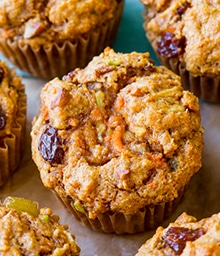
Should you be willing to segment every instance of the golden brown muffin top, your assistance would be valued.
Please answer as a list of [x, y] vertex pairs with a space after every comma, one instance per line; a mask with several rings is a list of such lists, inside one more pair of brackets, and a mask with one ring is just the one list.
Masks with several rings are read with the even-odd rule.
[[[146, 26], [147, 33], [150, 38], [159, 42], [163, 41], [163, 45], [167, 43], [166, 49], [167, 48], [178, 48], [176, 54], [182, 62], [186, 65], [186, 69], [191, 72], [196, 76], [204, 75], [214, 77], [220, 77], [220, 67], [219, 63], [220, 55], [220, 37], [219, 33], [220, 29], [220, 5], [219, 1], [197, 0], [183, 0], [177, 1], [173, 0], [169, 1], [165, 0], [158, 0], [154, 1], [150, 0], [141, 0], [146, 6], [148, 12], [149, 22]], [[169, 57], [173, 57], [170, 49], [161, 53], [161, 49], [159, 49], [160, 54]], [[170, 33], [169, 40], [172, 41], [173, 47], [170, 44], [164, 37], [166, 33]], [[167, 56], [169, 52], [171, 56]]]
[[174, 223], [170, 223], [168, 227], [166, 228], [159, 227], [156, 232], [152, 238], [146, 241], [139, 250], [136, 256], [156, 255], [159, 256], [175, 256], [179, 255], [184, 256], [205, 256], [220, 255], [220, 213], [212, 215], [211, 217], [202, 219], [198, 221], [196, 218], [185, 213], [181, 214]]
[[61, 225], [59, 222], [59, 217], [54, 215], [52, 210], [48, 208], [44, 208], [38, 209], [36, 203], [26, 199], [13, 197], [7, 197], [5, 202], [0, 204], [0, 250], [3, 255], [52, 255], [75, 256], [79, 255], [80, 250], [75, 241], [75, 237], [68, 231], [67, 226]]
[[18, 116], [18, 112], [20, 107], [19, 102], [21, 94], [21, 93], [24, 94], [24, 86], [21, 81], [21, 77], [19, 77], [13, 69], [9, 68], [7, 64], [5, 62], [1, 61], [0, 62], [0, 136], [4, 137], [5, 136], [10, 135], [12, 131], [12, 128], [16, 126], [17, 122], [16, 120]]
[[179, 77], [164, 67], [156, 67], [149, 58], [149, 54], [133, 52], [129, 54], [115, 53], [111, 48], [106, 48], [102, 54], [96, 57], [83, 69], [76, 69], [61, 80], [56, 78], [46, 84], [41, 93], [41, 106], [39, 114], [33, 122], [32, 137], [32, 146], [33, 158], [39, 169], [44, 185], [52, 189], [62, 183], [67, 195], [77, 202], [88, 212], [90, 217], [94, 218], [100, 213], [108, 211], [122, 212], [127, 214], [132, 213], [147, 205], [172, 200], [178, 196], [178, 192], [187, 184], [191, 177], [201, 167], [201, 154], [203, 146], [202, 131], [200, 120], [200, 112], [198, 100], [192, 93], [183, 90]]
[[34, 40], [35, 44], [44, 44], [52, 42], [54, 40], [57, 42], [76, 38], [80, 35], [83, 35], [102, 24], [109, 21], [114, 15], [117, 5], [118, 0], [86, 0], [88, 1], [80, 0], [45, 0], [8, 0], [2, 0], [0, 3], [0, 35], [6, 38], [21, 39], [24, 41], [32, 42]]

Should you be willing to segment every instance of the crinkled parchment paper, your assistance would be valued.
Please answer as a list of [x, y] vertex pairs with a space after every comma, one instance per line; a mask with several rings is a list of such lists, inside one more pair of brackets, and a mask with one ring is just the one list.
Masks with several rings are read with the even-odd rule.
[[[131, 256], [135, 255], [139, 247], [145, 240], [153, 235], [154, 231], [150, 231], [137, 235], [133, 235], [121, 236], [109, 234], [98, 233], [89, 229], [73, 218], [61, 204], [51, 191], [47, 190], [42, 184], [36, 167], [31, 158], [31, 154], [30, 145], [31, 141], [30, 137], [31, 125], [33, 118], [38, 112], [40, 102], [39, 95], [41, 90], [47, 81], [39, 79], [24, 77], [23, 82], [26, 87], [26, 91], [28, 99], [26, 139], [26, 150], [20, 166], [17, 171], [4, 187], [0, 188], [0, 198], [2, 199], [9, 195], [25, 197], [38, 202], [40, 207], [49, 207], [53, 209], [54, 213], [60, 215], [60, 223], [69, 225], [70, 231], [76, 235], [76, 240], [81, 248], [81, 256]], [[194, 176], [182, 202], [170, 219], [164, 223], [164, 227], [171, 221], [175, 220], [177, 216], [184, 211], [195, 216], [199, 219], [203, 217], [207, 217], [220, 210], [220, 108], [220, 104], [212, 104], [204, 102], [200, 102], [202, 119], [202, 123], [205, 130], [204, 138], [205, 146], [203, 156], [203, 168]], [[141, 8], [138, 1], [131, 0], [127, 0], [121, 27], [119, 31], [119, 37], [115, 45], [115, 50], [120, 51], [127, 52], [132, 50], [141, 51], [145, 49], [151, 51], [144, 35], [141, 25], [142, 21], [140, 12]], [[126, 26], [129, 21], [131, 26]]]
[[[26, 85], [26, 90], [28, 97], [26, 143], [26, 149], [24, 157], [20, 166], [17, 171], [4, 187], [0, 188], [0, 199], [10, 195], [25, 197], [38, 202], [40, 207], [51, 207], [56, 214], [60, 215], [60, 220], [62, 224], [68, 224], [71, 231], [76, 235], [76, 239], [82, 250], [82, 255], [89, 256], [111, 256], [131, 256], [135, 254], [142, 243], [155, 232], [151, 231], [137, 235], [131, 235], [121, 236], [109, 234], [97, 233], [84, 226], [72, 217], [54, 195], [51, 191], [47, 190], [42, 184], [36, 167], [31, 158], [31, 154], [30, 145], [31, 141], [30, 136], [31, 124], [33, 117], [37, 114], [39, 106], [39, 95], [42, 88], [46, 81], [38, 79], [23, 78], [23, 81]], [[178, 215], [184, 211], [197, 217], [198, 218], [207, 217], [214, 213], [220, 211], [220, 120], [220, 104], [211, 104], [200, 101], [202, 119], [202, 123], [205, 130], [204, 138], [205, 142], [205, 146], [203, 156], [203, 168], [194, 176], [182, 202], [170, 219], [163, 224], [166, 226], [168, 222], [175, 219]]]

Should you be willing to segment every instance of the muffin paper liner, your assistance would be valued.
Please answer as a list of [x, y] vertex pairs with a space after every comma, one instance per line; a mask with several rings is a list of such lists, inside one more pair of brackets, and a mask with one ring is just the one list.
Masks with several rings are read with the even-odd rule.
[[46, 79], [51, 79], [55, 77], [61, 77], [74, 69], [78, 67], [82, 68], [95, 56], [101, 53], [102, 50], [107, 46], [111, 46], [115, 39], [117, 34], [120, 22], [124, 4], [124, 0], [122, 0], [118, 5], [113, 19], [88, 33], [79, 37], [73, 41], [67, 40], [61, 43], [57, 43], [55, 42], [48, 46], [40, 46], [36, 48], [19, 40], [15, 40], [0, 38], [0, 50], [4, 56], [12, 62], [15, 66], [28, 73], [34, 76]]
[[19, 164], [24, 151], [24, 147], [25, 143], [24, 144], [25, 136], [26, 114], [26, 98], [25, 91], [20, 91], [21, 94], [19, 98], [18, 105], [18, 115], [16, 119], [16, 123], [14, 127], [12, 127], [11, 132], [11, 133], [8, 137], [2, 138], [1, 139], [2, 141], [0, 149], [0, 164], [1, 168], [0, 173], [0, 186], [4, 185], [6, 182], [10, 177], [16, 170]]
[[220, 103], [220, 78], [216, 77], [215, 78], [204, 76], [195, 76], [190, 72], [186, 70], [185, 65], [183, 62], [179, 61], [178, 57], [176, 57], [170, 58], [161, 56], [157, 51], [157, 39], [159, 38], [154, 38], [150, 31], [147, 30], [147, 24], [150, 18], [148, 15], [148, 13], [146, 9], [143, 13], [143, 17], [145, 21], [143, 25], [143, 27], [146, 32], [146, 36], [149, 41], [150, 42], [155, 53], [161, 64], [165, 66], [181, 77], [182, 84], [184, 88], [185, 89], [190, 91], [200, 99], [211, 103]]
[[86, 226], [96, 231], [108, 233], [114, 233], [119, 235], [124, 234], [135, 234], [143, 232], [157, 227], [162, 224], [165, 219], [172, 215], [181, 201], [186, 190], [188, 186], [188, 184], [183, 190], [179, 191], [178, 196], [179, 197], [169, 202], [164, 202], [159, 204], [153, 205], [148, 205], [144, 208], [140, 209], [134, 214], [126, 214], [114, 212], [109, 212], [100, 214], [94, 219], [89, 219], [88, 214], [77, 211], [74, 205], [74, 201], [65, 193], [64, 189], [60, 187], [53, 190], [55, 195], [67, 209], [76, 219], [80, 221]]

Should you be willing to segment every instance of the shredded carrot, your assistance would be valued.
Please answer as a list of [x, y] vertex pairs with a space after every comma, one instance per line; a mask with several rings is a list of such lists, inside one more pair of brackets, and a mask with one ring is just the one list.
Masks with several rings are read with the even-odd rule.
[[172, 33], [175, 32], [176, 28], [175, 30], [175, 27], [171, 27], [167, 29], [167, 33], [168, 32]]
[[114, 115], [110, 116], [110, 117], [108, 121], [108, 125], [113, 128], [114, 127], [116, 127], [122, 124], [123, 121], [121, 117], [119, 116]]
[[104, 140], [106, 144], [109, 144], [111, 140], [111, 136], [109, 135], [107, 136], [106, 136]]
[[80, 148], [84, 149], [85, 147], [85, 143], [82, 137], [79, 135], [80, 136], [76, 136], [75, 135], [74, 140], [77, 145], [79, 145]]
[[63, 175], [63, 171], [60, 169], [58, 169], [58, 172], [61, 177]]
[[96, 108], [92, 110], [91, 113], [92, 118], [96, 120], [101, 120], [102, 118], [102, 111], [101, 113], [100, 109]]
[[47, 108], [46, 107], [42, 110], [45, 110], [43, 111], [44, 115], [44, 119], [47, 120], [49, 116], [49, 112]]
[[116, 153], [121, 153], [123, 149], [124, 146], [122, 142], [122, 136], [124, 129], [122, 126], [117, 126], [115, 130], [113, 131], [112, 138], [112, 144], [113, 148]]
[[120, 98], [116, 101], [115, 106], [116, 110], [119, 110], [123, 108], [125, 101], [123, 97]]
[[152, 188], [152, 189], [157, 187], [157, 185], [156, 184], [152, 182], [152, 183], [149, 184], [149, 187]]

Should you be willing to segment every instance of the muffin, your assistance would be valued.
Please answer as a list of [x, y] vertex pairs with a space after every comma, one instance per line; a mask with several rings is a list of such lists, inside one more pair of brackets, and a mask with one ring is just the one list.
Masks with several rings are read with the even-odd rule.
[[80, 249], [75, 241], [75, 236], [68, 231], [68, 227], [60, 224], [58, 215], [53, 215], [53, 211], [49, 208], [44, 208], [38, 209], [38, 205], [37, 203], [27, 199], [15, 197], [7, 197], [0, 205], [0, 238], [1, 236], [0, 250], [2, 255], [62, 255], [75, 256], [80, 255]]
[[89, 0], [85, 1], [79, 0], [62, 1], [58, 0], [50, 0], [46, 2], [42, 0], [23, 1], [1, 0], [0, 5], [0, 50], [7, 59], [20, 69], [34, 76], [47, 79], [51, 79], [57, 76], [61, 77], [77, 67], [84, 67], [94, 56], [98, 54], [107, 46], [111, 45], [116, 37], [120, 22], [124, 4], [124, 0]]
[[214, 2], [193, 0], [169, 1], [164, 1], [140, 0], [145, 5], [144, 20], [144, 28], [146, 31], [146, 35], [149, 40], [161, 63], [169, 68], [181, 76], [184, 88], [190, 90], [198, 97], [206, 101], [220, 103], [220, 68], [219, 64], [220, 52], [219, 46], [220, 42], [219, 29], [220, 31], [220, 4], [215, 1]]
[[1, 165], [0, 174], [0, 186], [4, 185], [9, 178], [16, 170], [20, 162], [24, 149], [25, 130], [26, 118], [26, 99], [25, 88], [21, 81], [21, 79], [16, 73], [14, 69], [9, 68], [5, 62], [0, 61], [0, 167]]
[[84, 69], [76, 69], [61, 79], [56, 78], [48, 82], [41, 91], [41, 105], [38, 116], [34, 118], [31, 134], [32, 138], [32, 156], [39, 170], [43, 184], [54, 192], [57, 196], [72, 213], [78, 219], [95, 230], [118, 234], [129, 233], [138, 233], [157, 226], [174, 211], [193, 175], [201, 166], [201, 157], [203, 146], [203, 129], [200, 122], [200, 111], [197, 97], [188, 91], [184, 91], [178, 76], [164, 67], [156, 67], [149, 58], [149, 53], [117, 53], [112, 49], [108, 47], [98, 56], [94, 57]]
[[178, 217], [175, 222], [169, 224], [167, 228], [159, 227], [153, 237], [146, 241], [146, 243], [142, 245], [138, 252], [135, 256], [156, 255], [160, 256], [165, 255], [174, 256], [178, 255], [191, 256], [189, 255], [199, 256], [203, 256], [220, 255], [220, 213], [212, 215], [211, 217], [202, 219], [198, 221], [196, 218], [185, 213], [184, 213]]

